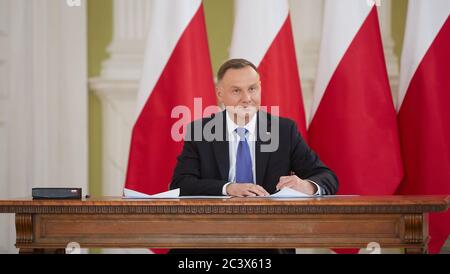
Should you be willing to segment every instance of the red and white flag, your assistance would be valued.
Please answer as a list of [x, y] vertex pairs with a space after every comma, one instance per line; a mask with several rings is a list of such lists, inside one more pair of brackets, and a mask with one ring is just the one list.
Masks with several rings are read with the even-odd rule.
[[[193, 0], [189, 1], [181, 0], [153, 0], [151, 9], [150, 27], [145, 55], [143, 72], [138, 96], [137, 115], [132, 134], [125, 188], [125, 192], [129, 193], [138, 192], [148, 194], [154, 194], [168, 190], [177, 157], [181, 152], [183, 143], [174, 139], [171, 132], [173, 125], [180, 121], [178, 117], [172, 118], [172, 110], [177, 106], [189, 107], [190, 113], [194, 113], [194, 97], [202, 98], [203, 107], [216, 104], [212, 71], [208, 46], [203, 9], [201, 0]], [[201, 118], [201, 111], [196, 110], [197, 117], [190, 118]]]
[[403, 176], [402, 165], [396, 115], [389, 84], [382, 44], [376, 7], [369, 1], [341, 0], [325, 1], [323, 34], [322, 38], [318, 72], [315, 87], [311, 119], [308, 131], [310, 145], [327, 165], [336, 173], [340, 183], [338, 194], [383, 195], [394, 194]]
[[300, 133], [306, 139], [306, 121], [299, 77], [289, 12], [288, 0], [235, 0], [235, 19], [230, 54], [230, 58], [245, 58], [257, 66], [260, 75], [262, 87], [262, 106], [267, 106], [270, 113], [270, 106], [279, 106], [279, 115], [293, 119], [297, 124]]
[[[450, 195], [450, 60], [450, 0], [409, 0], [407, 20], [401, 64], [399, 95], [399, 108], [398, 117], [403, 158], [405, 170], [405, 177], [399, 189], [397, 194], [433, 194]], [[430, 237], [429, 250], [432, 254], [438, 252], [450, 233], [450, 211], [443, 213], [430, 213], [429, 224]]]

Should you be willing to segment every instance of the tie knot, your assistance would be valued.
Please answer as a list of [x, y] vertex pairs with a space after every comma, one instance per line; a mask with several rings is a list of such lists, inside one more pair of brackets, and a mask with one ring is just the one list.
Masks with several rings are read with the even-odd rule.
[[236, 132], [240, 138], [241, 140], [245, 140], [245, 136], [248, 131], [247, 129], [241, 127], [237, 127], [239, 128], [236, 128]]

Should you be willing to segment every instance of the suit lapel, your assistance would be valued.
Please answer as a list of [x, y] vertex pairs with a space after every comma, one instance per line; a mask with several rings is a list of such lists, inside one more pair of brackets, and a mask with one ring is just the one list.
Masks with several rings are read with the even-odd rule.
[[[268, 119], [268, 114], [262, 111], [258, 111], [256, 133], [257, 138], [256, 143], [255, 149], [256, 173], [256, 183], [263, 186], [265, 173], [270, 154], [271, 153], [265, 152], [261, 152], [261, 145], [263, 144], [270, 143], [270, 139], [266, 140], [269, 133], [271, 129], [270, 119]], [[267, 121], [267, 127], [264, 126], [264, 121]], [[260, 134], [264, 134], [266, 136], [260, 136]], [[261, 126], [261, 131], [260, 129]]]
[[229, 145], [227, 139], [227, 133], [225, 111], [216, 114], [214, 119], [218, 119], [222, 121], [222, 122], [217, 123], [217, 126], [222, 126], [222, 130], [223, 134], [222, 139], [218, 141], [212, 142], [214, 153], [220, 173], [222, 180], [228, 180], [229, 166]]

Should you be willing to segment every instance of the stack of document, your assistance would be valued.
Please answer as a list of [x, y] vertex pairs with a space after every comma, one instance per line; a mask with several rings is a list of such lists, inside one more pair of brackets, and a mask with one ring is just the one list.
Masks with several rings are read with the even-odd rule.
[[269, 197], [274, 198], [303, 198], [318, 197], [315, 195], [311, 195], [303, 193], [304, 192], [297, 191], [288, 187], [285, 187], [283, 188], [277, 192], [269, 196]]
[[[202, 198], [211, 199], [222, 199], [231, 198], [231, 196], [180, 196], [180, 189], [178, 188], [173, 190], [172, 190], [152, 195], [145, 194], [127, 189], [124, 190], [124, 194], [123, 198], [126, 199], [186, 199]], [[314, 195], [309, 195], [292, 189], [288, 187], [286, 187], [271, 195], [263, 197], [259, 196], [252, 198], [305, 198], [318, 197]]]

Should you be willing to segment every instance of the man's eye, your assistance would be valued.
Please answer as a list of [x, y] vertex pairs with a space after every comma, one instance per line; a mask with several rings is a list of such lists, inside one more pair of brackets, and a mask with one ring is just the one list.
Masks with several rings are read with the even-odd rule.
[[256, 87], [252, 87], [248, 90], [252, 93], [256, 91]]
[[234, 89], [232, 91], [234, 94], [238, 94], [240, 91], [238, 89]]

